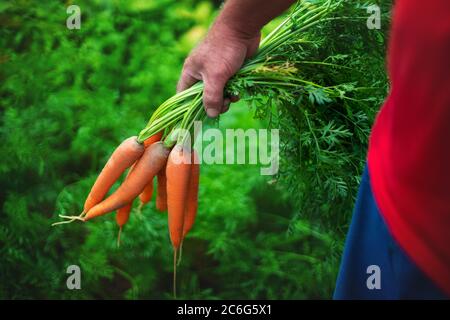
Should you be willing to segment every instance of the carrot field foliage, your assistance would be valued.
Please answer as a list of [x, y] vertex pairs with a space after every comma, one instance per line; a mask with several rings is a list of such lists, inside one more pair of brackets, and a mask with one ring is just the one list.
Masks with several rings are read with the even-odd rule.
[[[134, 211], [123, 232], [121, 248], [116, 247], [117, 228], [113, 213], [92, 222], [51, 227], [58, 214], [78, 214], [96, 176], [120, 141], [139, 132], [157, 106], [173, 94], [185, 56], [205, 34], [220, 5], [219, 1], [172, 0], [84, 1], [39, 1], [18, 0], [0, 3], [0, 299], [37, 298], [64, 299], [171, 299], [172, 252], [167, 229], [167, 215], [156, 211], [153, 202], [139, 216]], [[179, 294], [180, 298], [209, 299], [269, 298], [274, 299], [329, 298], [332, 294], [343, 243], [364, 162], [369, 131], [377, 110], [387, 92], [384, 55], [390, 4], [383, 2], [382, 30], [367, 30], [365, 5], [358, 1], [346, 1], [339, 14], [346, 19], [330, 19], [305, 35], [315, 43], [305, 59], [340, 65], [336, 68], [305, 64], [302, 76], [322, 84], [346, 83], [340, 89], [348, 99], [329, 97], [319, 90], [307, 90], [293, 97], [281, 97], [277, 91], [258, 95], [237, 104], [217, 122], [211, 120], [208, 125], [222, 129], [280, 127], [282, 149], [280, 173], [277, 177], [261, 177], [258, 167], [249, 165], [201, 165], [199, 212], [196, 224], [185, 242], [179, 273]], [[66, 7], [73, 3], [81, 8], [81, 30], [66, 29]], [[82, 273], [81, 290], [69, 290], [66, 285], [68, 265], [79, 265]], [[276, 27], [276, 20], [267, 29]]]

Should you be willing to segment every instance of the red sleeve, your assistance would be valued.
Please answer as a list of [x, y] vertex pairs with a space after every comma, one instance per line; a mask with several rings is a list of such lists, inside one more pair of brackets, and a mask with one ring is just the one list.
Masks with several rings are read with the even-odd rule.
[[368, 162], [372, 185], [377, 203], [393, 236], [409, 255], [425, 273], [450, 295], [450, 1], [446, 0], [423, 1], [417, 0], [398, 0], [395, 5], [388, 56], [388, 66], [391, 85], [391, 91], [376, 120], [369, 143]]

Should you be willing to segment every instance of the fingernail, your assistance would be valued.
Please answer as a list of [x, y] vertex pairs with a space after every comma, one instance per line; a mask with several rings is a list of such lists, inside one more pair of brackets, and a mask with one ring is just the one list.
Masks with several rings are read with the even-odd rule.
[[219, 114], [218, 110], [217, 110], [213, 108], [208, 108], [207, 110], [206, 108], [206, 112], [208, 116], [208, 117], [213, 118], [217, 117]]

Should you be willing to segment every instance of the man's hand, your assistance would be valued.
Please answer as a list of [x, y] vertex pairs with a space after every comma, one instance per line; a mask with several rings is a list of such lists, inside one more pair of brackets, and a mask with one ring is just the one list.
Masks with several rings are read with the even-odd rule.
[[260, 38], [260, 30], [265, 24], [288, 8], [296, 0], [227, 0], [220, 14], [204, 40], [189, 56], [186, 60], [183, 69], [177, 88], [178, 92], [186, 89], [201, 79], [204, 83], [203, 101], [208, 117], [215, 117], [221, 113], [227, 111], [230, 103], [237, 101], [237, 97], [224, 97], [224, 87], [226, 83], [241, 67], [245, 59], [251, 57], [257, 50]]
[[258, 47], [260, 38], [259, 32], [251, 36], [237, 33], [231, 30], [224, 25], [215, 24], [201, 44], [189, 55], [184, 64], [183, 69], [177, 88], [178, 92], [187, 89], [199, 80], [203, 80], [204, 84], [203, 102], [208, 116], [215, 117], [222, 113], [227, 111], [231, 102], [237, 101], [237, 97], [224, 97], [224, 87], [226, 83], [241, 67], [245, 59], [251, 57], [256, 51]]

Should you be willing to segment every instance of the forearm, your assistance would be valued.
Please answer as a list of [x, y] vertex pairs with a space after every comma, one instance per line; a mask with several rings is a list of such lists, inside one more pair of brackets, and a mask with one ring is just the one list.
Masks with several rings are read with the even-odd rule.
[[279, 15], [297, 0], [227, 0], [220, 14], [214, 23], [214, 27], [219, 27], [221, 31], [234, 33], [239, 36], [251, 38], [258, 34], [262, 27], [272, 19]]

